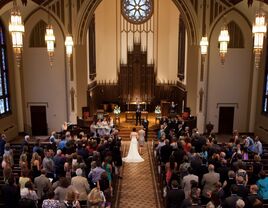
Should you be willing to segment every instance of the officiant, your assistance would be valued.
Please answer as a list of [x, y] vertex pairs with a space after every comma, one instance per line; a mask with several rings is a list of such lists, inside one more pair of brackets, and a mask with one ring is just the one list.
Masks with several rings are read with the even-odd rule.
[[141, 125], [141, 108], [140, 104], [137, 104], [136, 113], [136, 127], [138, 124]]

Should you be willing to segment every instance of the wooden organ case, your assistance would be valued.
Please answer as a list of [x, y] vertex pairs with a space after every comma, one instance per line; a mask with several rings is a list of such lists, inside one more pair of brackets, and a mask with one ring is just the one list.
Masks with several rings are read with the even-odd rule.
[[149, 103], [154, 99], [155, 89], [155, 79], [154, 64], [147, 64], [147, 52], [141, 50], [141, 44], [134, 44], [133, 51], [128, 51], [127, 58], [127, 64], [120, 64], [119, 81], [121, 102], [145, 102]]

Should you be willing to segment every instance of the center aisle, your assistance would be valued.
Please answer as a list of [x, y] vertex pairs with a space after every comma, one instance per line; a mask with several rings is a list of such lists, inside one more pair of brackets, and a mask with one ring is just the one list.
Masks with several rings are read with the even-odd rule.
[[[149, 208], [147, 207], [161, 208], [160, 203], [157, 194], [156, 181], [154, 176], [151, 158], [150, 145], [146, 144], [143, 150], [143, 154], [141, 155], [145, 161], [140, 163], [123, 163], [123, 178], [120, 182], [120, 188], [118, 198], [119, 196], [118, 203], [118, 208]], [[124, 141], [122, 146], [124, 147], [123, 157], [125, 157], [127, 154], [130, 142], [128, 141]]]

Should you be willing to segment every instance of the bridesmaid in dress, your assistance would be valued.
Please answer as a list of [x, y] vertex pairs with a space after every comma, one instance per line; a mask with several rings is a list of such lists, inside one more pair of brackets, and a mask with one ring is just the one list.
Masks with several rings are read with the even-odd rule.
[[32, 156], [31, 164], [31, 168], [33, 177], [33, 179], [39, 176], [40, 176], [40, 172], [41, 168], [40, 169], [41, 158], [37, 152], [34, 152]]
[[139, 140], [138, 138], [139, 148], [139, 152], [142, 156], [142, 150], [144, 146], [145, 141], [145, 137], [146, 133], [145, 128], [141, 128], [138, 132], [138, 136]]

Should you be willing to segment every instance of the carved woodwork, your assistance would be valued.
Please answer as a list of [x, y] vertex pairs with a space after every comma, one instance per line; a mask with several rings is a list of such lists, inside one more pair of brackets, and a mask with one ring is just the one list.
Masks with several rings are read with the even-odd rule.
[[133, 50], [128, 52], [128, 59], [127, 64], [120, 66], [120, 70], [118, 75], [119, 79], [118, 83], [112, 83], [104, 81], [98, 83], [95, 81], [88, 86], [88, 106], [90, 110], [90, 115], [92, 115], [99, 109], [103, 109], [106, 111], [111, 112], [115, 104], [120, 105], [122, 112], [134, 110], [132, 104], [136, 104], [137, 101], [145, 106], [143, 108], [150, 112], [154, 111], [155, 106], [160, 104], [160, 102], [164, 100], [168, 102], [174, 101], [178, 105], [177, 109], [179, 113], [183, 111], [184, 106], [186, 106], [186, 97], [187, 93], [185, 87], [181, 82], [177, 82], [162, 84], [156, 84], [156, 78], [154, 70], [154, 65], [147, 64], [147, 52], [141, 50], [141, 44], [135, 44]]
[[129, 51], [127, 56], [128, 60], [127, 64], [125, 65], [122, 64], [120, 67], [119, 81], [121, 100], [123, 102], [147, 102], [153, 99], [154, 97], [155, 76], [154, 69], [154, 65], [147, 64], [147, 52], [141, 51], [141, 44], [134, 44], [133, 51]]

